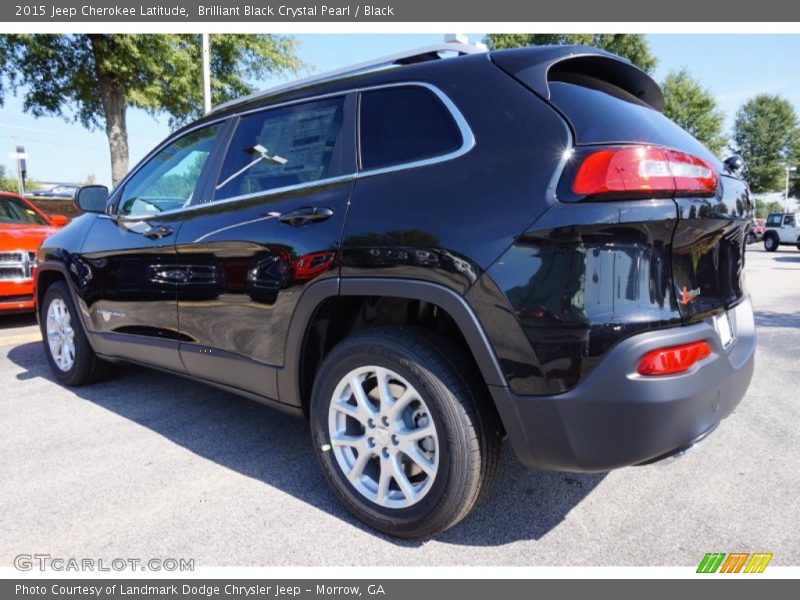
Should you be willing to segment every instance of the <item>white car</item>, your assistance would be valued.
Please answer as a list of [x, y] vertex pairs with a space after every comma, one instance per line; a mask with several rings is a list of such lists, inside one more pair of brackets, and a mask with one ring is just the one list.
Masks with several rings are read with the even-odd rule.
[[771, 252], [777, 250], [780, 245], [796, 245], [800, 250], [800, 216], [796, 213], [773, 213], [768, 216], [765, 226], [764, 238], [764, 249]]

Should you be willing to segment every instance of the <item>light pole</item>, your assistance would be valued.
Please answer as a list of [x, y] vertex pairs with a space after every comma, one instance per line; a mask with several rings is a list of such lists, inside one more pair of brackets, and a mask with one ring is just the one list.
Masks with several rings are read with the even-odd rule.
[[209, 113], [211, 109], [211, 85], [210, 62], [210, 41], [208, 33], [202, 33], [202, 63], [203, 85], [204, 111], [205, 114]]
[[788, 212], [789, 187], [789, 176], [790, 172], [797, 171], [797, 167], [793, 167], [785, 166], [786, 173], [785, 182], [785, 189], [784, 212]]

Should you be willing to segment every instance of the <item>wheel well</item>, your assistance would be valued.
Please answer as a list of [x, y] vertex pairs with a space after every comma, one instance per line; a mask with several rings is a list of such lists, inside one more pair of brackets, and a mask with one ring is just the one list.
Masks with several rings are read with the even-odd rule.
[[325, 299], [316, 310], [306, 329], [301, 351], [298, 371], [300, 399], [303, 409], [306, 413], [316, 372], [327, 354], [339, 341], [352, 334], [369, 328], [391, 326], [412, 326], [430, 330], [447, 338], [463, 350], [465, 356], [471, 363], [476, 373], [479, 368], [464, 336], [451, 315], [436, 304], [416, 299], [382, 296], [338, 296]]
[[36, 285], [37, 306], [41, 306], [46, 291], [51, 285], [57, 281], [65, 281], [65, 278], [63, 274], [56, 270], [53, 269], [40, 272], [37, 278]]

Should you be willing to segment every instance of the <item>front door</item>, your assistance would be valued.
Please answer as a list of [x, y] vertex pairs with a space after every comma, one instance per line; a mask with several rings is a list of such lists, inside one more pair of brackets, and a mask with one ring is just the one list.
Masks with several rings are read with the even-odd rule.
[[86, 272], [79, 278], [86, 287], [82, 295], [90, 328], [95, 332], [99, 352], [177, 370], [184, 370], [178, 351], [179, 332], [176, 295], [181, 273], [176, 268], [175, 241], [183, 222], [183, 207], [200, 193], [206, 164], [223, 126], [219, 124], [192, 131], [170, 143], [147, 160], [112, 196], [113, 214], [98, 216], [85, 241], [77, 268]]
[[276, 369], [283, 365], [288, 325], [300, 295], [311, 282], [338, 275], [338, 250], [355, 173], [354, 113], [356, 97], [347, 94], [272, 108], [240, 117], [215, 180], [212, 201], [195, 203], [177, 235], [177, 268], [185, 277], [177, 283], [182, 357], [188, 371], [196, 376], [277, 400]]

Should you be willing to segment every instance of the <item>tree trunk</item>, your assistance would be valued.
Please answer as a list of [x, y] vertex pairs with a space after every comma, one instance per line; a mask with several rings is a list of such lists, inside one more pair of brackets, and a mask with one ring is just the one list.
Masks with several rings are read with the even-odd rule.
[[114, 42], [106, 35], [90, 35], [95, 66], [95, 72], [98, 84], [98, 90], [105, 117], [105, 127], [109, 143], [111, 162], [112, 183], [114, 186], [124, 177], [128, 170], [129, 152], [126, 121], [127, 100], [125, 85], [105, 68], [105, 53], [110, 50], [107, 45]]

